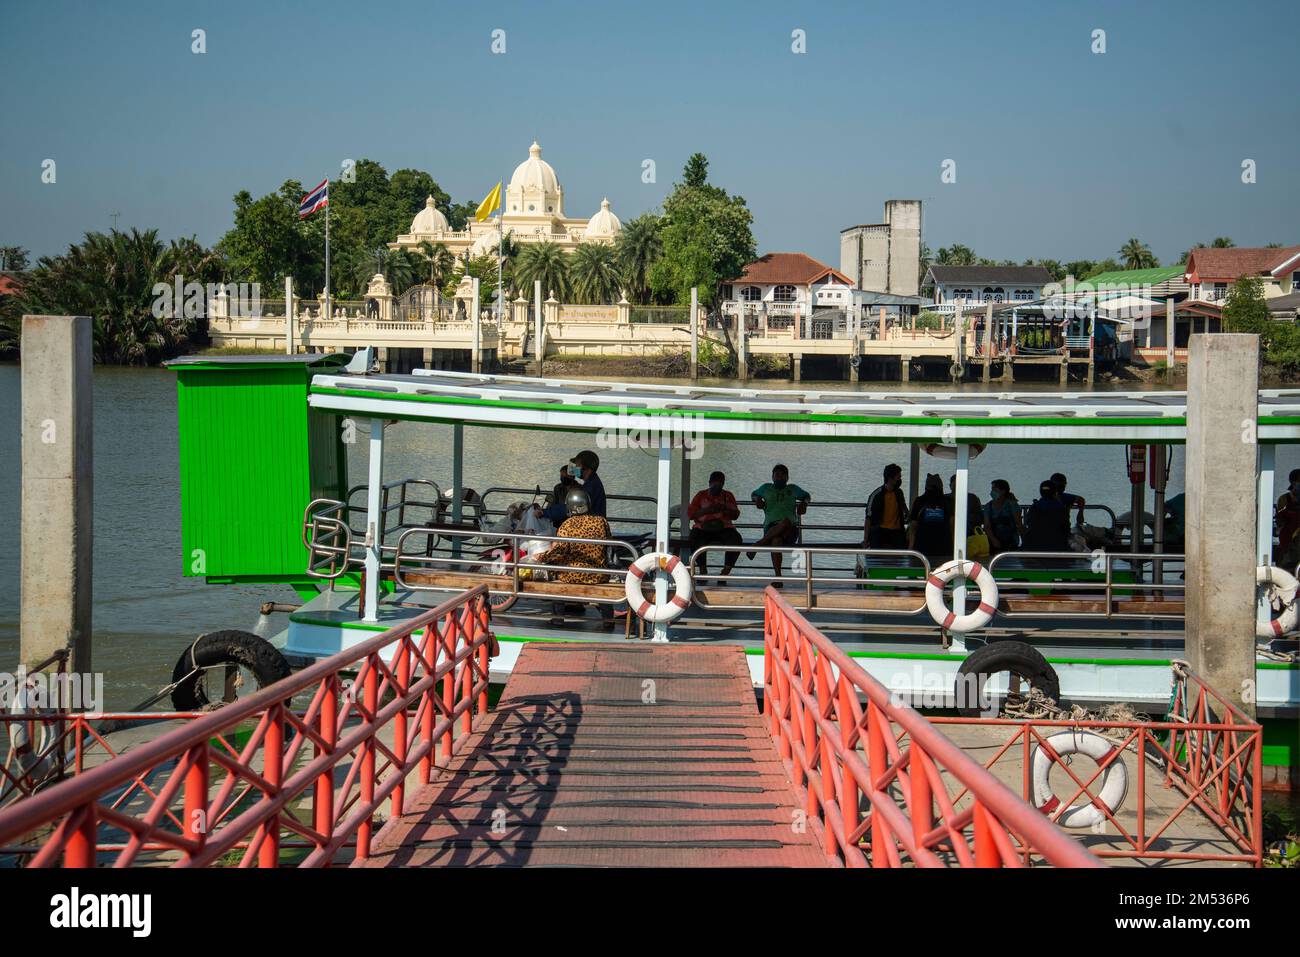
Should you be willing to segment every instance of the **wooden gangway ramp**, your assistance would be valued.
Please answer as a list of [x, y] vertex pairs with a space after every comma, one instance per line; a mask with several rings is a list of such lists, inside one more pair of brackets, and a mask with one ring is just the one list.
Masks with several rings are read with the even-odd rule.
[[429, 785], [408, 798], [404, 814], [381, 829], [364, 866], [571, 866], [756, 867], [825, 866], [812, 824], [805, 828], [790, 781], [760, 716], [743, 650], [739, 646], [625, 645], [532, 642], [524, 648], [498, 704]]

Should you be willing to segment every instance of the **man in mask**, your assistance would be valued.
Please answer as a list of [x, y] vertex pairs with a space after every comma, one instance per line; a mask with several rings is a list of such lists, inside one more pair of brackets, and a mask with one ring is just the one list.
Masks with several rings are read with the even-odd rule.
[[[716, 470], [710, 475], [708, 487], [698, 492], [688, 505], [687, 514], [692, 523], [689, 535], [689, 547], [691, 552], [708, 545], [742, 545], [742, 538], [732, 523], [739, 515], [739, 509], [731, 492], [725, 489], [725, 474]], [[740, 553], [728, 550], [725, 554], [721, 575], [726, 576], [731, 573]], [[696, 563], [699, 575], [707, 574], [707, 555], [700, 555]]]
[[[810, 494], [796, 485], [790, 483], [788, 469], [781, 463], [772, 469], [772, 480], [753, 491], [750, 497], [754, 504], [764, 512], [763, 536], [754, 544], [759, 547], [780, 546], [789, 547], [798, 544], [800, 537], [799, 517], [805, 513]], [[771, 552], [771, 561], [776, 576], [781, 577], [783, 556], [780, 552]], [[746, 553], [751, 560], [756, 555], [753, 550]], [[774, 583], [775, 587], [781, 587], [780, 581]]]
[[[589, 450], [583, 450], [573, 457], [566, 467], [568, 474], [587, 494], [590, 503], [587, 515], [606, 517], [606, 495], [603, 484], [597, 473], [600, 462], [597, 454]], [[552, 504], [545, 512], [555, 525], [561, 526], [567, 517], [563, 499]]]

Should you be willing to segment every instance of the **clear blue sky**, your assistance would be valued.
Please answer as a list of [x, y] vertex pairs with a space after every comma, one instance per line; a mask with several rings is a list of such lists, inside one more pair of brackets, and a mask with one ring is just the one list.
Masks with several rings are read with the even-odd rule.
[[[709, 156], [713, 181], [749, 200], [760, 251], [800, 250], [837, 265], [840, 228], [878, 220], [888, 197], [925, 200], [925, 239], [933, 248], [960, 241], [994, 258], [1104, 258], [1137, 235], [1166, 263], [1195, 242], [1227, 234], [1240, 245], [1300, 242], [1300, 108], [1295, 77], [1297, 25], [1294, 4], [1197, 2], [819, 3], [324, 2], [303, 6], [265, 2], [0, 2], [0, 78], [7, 93], [0, 126], [0, 241], [47, 255], [109, 225], [157, 227], [164, 238], [193, 234], [211, 244], [230, 226], [233, 193], [245, 187], [258, 196], [292, 177], [309, 184], [336, 173], [343, 158], [373, 157], [388, 169], [425, 168], [455, 200], [478, 199], [539, 140], [564, 185], [569, 215], [590, 216], [606, 195], [624, 220], [660, 203], [694, 150]], [[191, 53], [191, 30], [206, 30], [207, 54]], [[645, 157], [657, 161], [658, 183], [640, 182]], [[939, 182], [944, 159], [957, 161], [957, 183]], [[490, 52], [492, 30], [506, 30], [507, 53]], [[41, 163], [57, 161], [57, 183], [41, 184]], [[1241, 183], [1241, 161], [1257, 162], [1257, 183]], [[1091, 52], [1093, 29], [1106, 30], [1106, 53]], [[791, 53], [794, 29], [806, 31], [806, 54]]]

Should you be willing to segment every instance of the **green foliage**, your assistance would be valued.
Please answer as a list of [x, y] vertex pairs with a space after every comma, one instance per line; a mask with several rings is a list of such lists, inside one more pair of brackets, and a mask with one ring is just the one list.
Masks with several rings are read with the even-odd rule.
[[25, 271], [29, 265], [29, 253], [25, 248], [18, 246], [0, 246], [0, 271], [19, 272]]
[[1118, 254], [1123, 260], [1125, 269], [1132, 270], [1138, 269], [1155, 268], [1159, 266], [1159, 262], [1148, 246], [1136, 238], [1131, 238], [1119, 249]]
[[707, 377], [728, 377], [734, 375], [737, 369], [737, 356], [723, 344], [713, 339], [706, 337], [699, 339], [697, 357], [700, 373]]
[[629, 300], [638, 304], [647, 304], [651, 301], [650, 274], [655, 264], [662, 255], [663, 246], [659, 231], [660, 218], [652, 213], [645, 213], [624, 224], [615, 242], [615, 251]]
[[615, 249], [610, 245], [598, 243], [582, 243], [576, 247], [570, 257], [570, 271], [574, 301], [579, 304], [613, 304], [620, 298], [622, 279]]
[[569, 258], [559, 246], [548, 241], [524, 245], [515, 260], [514, 278], [520, 289], [532, 290], [536, 281], [541, 280], [543, 295], [567, 302], [572, 290]]
[[650, 288], [657, 297], [681, 304], [689, 302], [691, 287], [699, 286], [701, 303], [709, 305], [716, 301], [721, 284], [740, 275], [747, 264], [756, 258], [756, 249], [752, 233], [752, 214], [741, 196], [732, 197], [724, 189], [707, 184], [707, 160], [700, 154], [694, 154], [686, 165], [682, 182], [677, 184], [665, 203], [659, 229], [663, 252], [650, 269]]
[[916, 321], [916, 328], [928, 330], [940, 329], [943, 325], [943, 317], [938, 313], [926, 310], [918, 314]]

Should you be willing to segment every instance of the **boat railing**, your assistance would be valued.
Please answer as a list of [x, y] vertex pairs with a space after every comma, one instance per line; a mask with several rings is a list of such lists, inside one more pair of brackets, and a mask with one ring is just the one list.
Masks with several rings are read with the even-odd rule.
[[[507, 503], [513, 505], [521, 501], [535, 502], [539, 499], [550, 496], [551, 490], [536, 486], [531, 488], [495, 486], [487, 489], [481, 496], [484, 517], [493, 518], [500, 518], [508, 514], [506, 506], [494, 507], [489, 503], [493, 497], [499, 498], [503, 495], [516, 496]], [[606, 498], [608, 503], [621, 505], [634, 503], [647, 506], [650, 516], [614, 515], [607, 515], [607, 520], [613, 525], [635, 525], [652, 527], [656, 524], [653, 515], [657, 501], [651, 496], [616, 494], [607, 494]]]
[[[399, 535], [394, 555], [393, 572], [396, 587], [416, 591], [461, 591], [482, 581], [493, 595], [520, 596], [522, 581], [541, 580], [538, 573], [544, 573], [550, 581], [556, 574], [568, 572], [609, 576], [609, 583], [620, 586], [618, 594], [609, 594], [593, 588], [579, 596], [584, 603], [615, 604], [623, 601], [621, 586], [625, 569], [641, 554], [632, 543], [622, 540], [548, 536], [516, 532], [491, 534], [496, 546], [476, 553], [472, 549], [482, 547], [483, 533], [473, 529], [411, 528]], [[523, 556], [521, 546], [530, 542], [603, 545], [606, 559], [603, 567], [532, 562]], [[428, 539], [434, 537], [447, 540], [452, 546], [451, 554], [433, 548]], [[409, 548], [408, 542], [417, 542], [420, 535], [427, 537], [423, 548]]]
[[352, 566], [352, 532], [348, 523], [348, 507], [346, 503], [331, 499], [322, 498], [313, 500], [306, 508], [304, 514], [302, 538], [304, 546], [308, 552], [308, 564], [305, 573], [312, 577], [333, 580], [343, 576]]
[[[1115, 512], [1108, 506], [1100, 504], [1086, 504], [1084, 508], [1084, 516], [1086, 521], [1089, 512], [1097, 512], [1104, 513], [1108, 519], [1108, 524], [1102, 527], [1118, 530], [1122, 530], [1126, 527], [1120, 525]], [[1020, 504], [1022, 516], [1027, 514], [1033, 504]], [[1077, 515], [1077, 506], [1071, 506], [1068, 510], [1072, 516]]]
[[[892, 616], [912, 616], [926, 611], [924, 591], [932, 565], [921, 552], [854, 547], [748, 546], [709, 545], [696, 549], [690, 556], [689, 566], [699, 587], [711, 578], [716, 583], [726, 582], [727, 588], [702, 596], [697, 586], [696, 603], [725, 605], [729, 609], [764, 609], [763, 588], [777, 581], [788, 599], [797, 606], [842, 613], [861, 613], [868, 604], [873, 613]], [[751, 550], [757, 556], [782, 555], [783, 575], [775, 579], [771, 571], [758, 567], [735, 567], [726, 577], [696, 571], [698, 559], [705, 559], [706, 564], [716, 569], [725, 554]], [[879, 598], [917, 598], [915, 603], [868, 599], [862, 592], [880, 591]]]
[[[1171, 566], [1185, 566], [1185, 558], [1182, 554], [1109, 552], [1097, 550], [1090, 552], [1046, 552], [1012, 551], [999, 553], [986, 564], [997, 585], [1001, 600], [998, 615], [1009, 618], [1047, 618], [1088, 617], [1172, 620], [1183, 620], [1182, 608], [1161, 610], [1161, 602], [1182, 604], [1187, 587], [1183, 581], [1163, 580]], [[1040, 597], [1089, 598], [1101, 604], [1101, 609], [1064, 607], [1059, 610], [1044, 606], [1045, 602], [1037, 600], [1020, 611], [1007, 605], [1008, 592], [1034, 597], [1035, 592], [1050, 593]], [[1048, 570], [1060, 571], [1062, 561], [1072, 564], [1066, 573], [1047, 582], [1031, 573]], [[1131, 580], [1116, 580], [1116, 565], [1128, 564], [1133, 572]], [[1078, 573], [1080, 564], [1087, 564], [1088, 577], [1071, 577], [1069, 573]], [[1151, 567], [1149, 579], [1143, 569]]]

